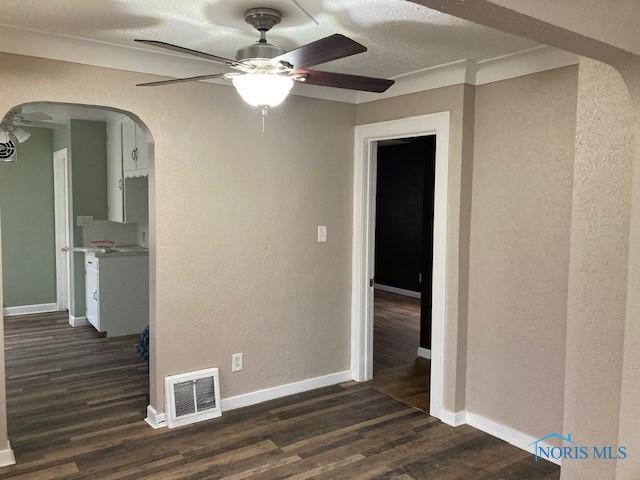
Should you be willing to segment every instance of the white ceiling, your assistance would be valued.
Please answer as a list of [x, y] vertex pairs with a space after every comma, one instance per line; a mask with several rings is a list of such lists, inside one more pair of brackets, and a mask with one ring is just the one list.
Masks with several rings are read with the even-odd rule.
[[270, 41], [287, 49], [336, 33], [342, 33], [366, 45], [369, 49], [367, 53], [330, 63], [317, 68], [348, 73], [386, 77], [396, 77], [427, 68], [465, 59], [479, 61], [535, 47], [535, 43], [468, 22], [403, 0], [297, 0], [320, 22], [319, 27], [297, 8], [293, 0], [60, 0], [44, 2], [40, 0], [3, 0], [1, 25], [10, 26], [134, 47], [133, 38], [143, 38], [160, 40], [233, 58], [237, 49], [257, 40], [256, 32], [243, 19], [243, 12], [250, 7], [265, 6], [277, 8], [283, 12], [283, 20], [269, 35]]

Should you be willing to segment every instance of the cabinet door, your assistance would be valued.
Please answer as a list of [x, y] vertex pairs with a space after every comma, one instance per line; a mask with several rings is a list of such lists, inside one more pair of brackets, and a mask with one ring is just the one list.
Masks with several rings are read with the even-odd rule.
[[125, 173], [137, 170], [136, 153], [136, 126], [134, 122], [128, 118], [122, 120], [122, 135], [123, 169]]
[[86, 319], [100, 332], [100, 319], [99, 296], [99, 277], [98, 270], [87, 264], [85, 272], [85, 282], [86, 304]]
[[148, 144], [146, 134], [136, 123], [135, 127], [136, 145], [135, 155], [136, 159], [136, 165], [138, 170], [145, 174], [149, 167], [148, 154]]
[[122, 131], [120, 122], [109, 122], [107, 125], [107, 165], [108, 177], [107, 181], [108, 203], [108, 220], [114, 222], [124, 223], [124, 178], [122, 160]]

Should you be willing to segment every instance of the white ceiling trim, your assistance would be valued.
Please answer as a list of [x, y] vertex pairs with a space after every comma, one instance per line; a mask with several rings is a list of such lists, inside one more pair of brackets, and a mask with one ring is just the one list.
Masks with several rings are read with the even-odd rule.
[[[224, 71], [213, 63], [197, 58], [162, 51], [154, 52], [146, 49], [60, 34], [56, 34], [0, 24], [0, 50], [5, 52], [136, 72], [173, 77], [192, 76]], [[579, 63], [577, 55], [546, 46], [540, 46], [511, 54], [481, 61], [462, 60], [413, 72], [396, 77], [396, 84], [383, 94], [333, 89], [308, 85], [294, 87], [293, 93], [302, 96], [356, 104], [464, 83], [479, 85]], [[222, 81], [211, 81], [226, 86], [230, 85]]]
[[356, 103], [361, 103], [465, 83], [473, 85], [481, 85], [493, 82], [577, 64], [579, 60], [578, 55], [543, 45], [518, 52], [477, 62], [469, 60], [463, 60], [433, 67], [403, 75], [395, 78], [396, 82], [388, 91], [382, 94], [374, 94], [366, 92], [357, 92], [356, 97]]

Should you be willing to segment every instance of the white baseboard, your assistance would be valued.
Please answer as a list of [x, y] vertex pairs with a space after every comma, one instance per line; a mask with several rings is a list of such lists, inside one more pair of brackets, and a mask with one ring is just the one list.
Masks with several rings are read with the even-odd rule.
[[440, 414], [440, 419], [445, 423], [451, 426], [455, 427], [466, 424], [466, 411], [462, 410], [463, 411], [454, 412], [443, 409]]
[[54, 312], [58, 311], [56, 303], [49, 303], [45, 304], [40, 304], [6, 307], [2, 310], [5, 317], [33, 314]]
[[166, 418], [164, 413], [158, 413], [151, 405], [147, 405], [147, 416], [144, 421], [149, 424], [153, 429], [158, 429], [166, 426]]
[[0, 450], [0, 467], [8, 466], [16, 464], [15, 456], [9, 441], [7, 443], [7, 448], [3, 450]]
[[[257, 404], [271, 400], [316, 389], [341, 383], [352, 380], [351, 370], [343, 371], [269, 388], [254, 391], [248, 393], [222, 399], [221, 402], [223, 412]], [[154, 428], [166, 427], [165, 417], [165, 413], [159, 413], [152, 407], [148, 405], [146, 422]]]
[[418, 347], [417, 352], [417, 356], [423, 358], [427, 359], [431, 359], [431, 351], [432, 350], [421, 347]]
[[223, 411], [236, 409], [295, 394], [336, 384], [352, 380], [351, 370], [343, 371], [278, 386], [255, 391], [235, 396], [222, 399], [222, 407]]
[[82, 316], [76, 317], [70, 314], [69, 317], [69, 324], [73, 327], [87, 326], [89, 323], [85, 316]]
[[378, 290], [396, 294], [409, 297], [416, 298], [421, 298], [421, 293], [409, 290], [399, 288], [375, 283], [374, 288]]
[[[529, 434], [524, 433], [501, 423], [471, 412], [464, 411], [454, 412], [443, 410], [441, 420], [446, 423], [455, 427], [465, 424], [465, 423], [475, 428], [507, 442], [512, 445], [534, 455], [535, 449], [531, 444], [537, 441], [537, 438]], [[549, 443], [544, 441], [539, 443], [543, 447], [550, 447]], [[549, 461], [561, 465], [561, 461], [550, 458]]]

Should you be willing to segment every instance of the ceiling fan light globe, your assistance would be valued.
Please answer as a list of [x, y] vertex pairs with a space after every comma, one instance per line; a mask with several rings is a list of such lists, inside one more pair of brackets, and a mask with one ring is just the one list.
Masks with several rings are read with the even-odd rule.
[[19, 143], [23, 143], [29, 139], [31, 135], [31, 133], [26, 130], [25, 129], [20, 127], [15, 127], [12, 132], [15, 136]]
[[290, 77], [281, 75], [267, 74], [245, 74], [233, 78], [232, 82], [242, 99], [247, 103], [255, 107], [263, 106], [274, 107], [281, 104], [285, 100], [293, 86], [294, 82]]

